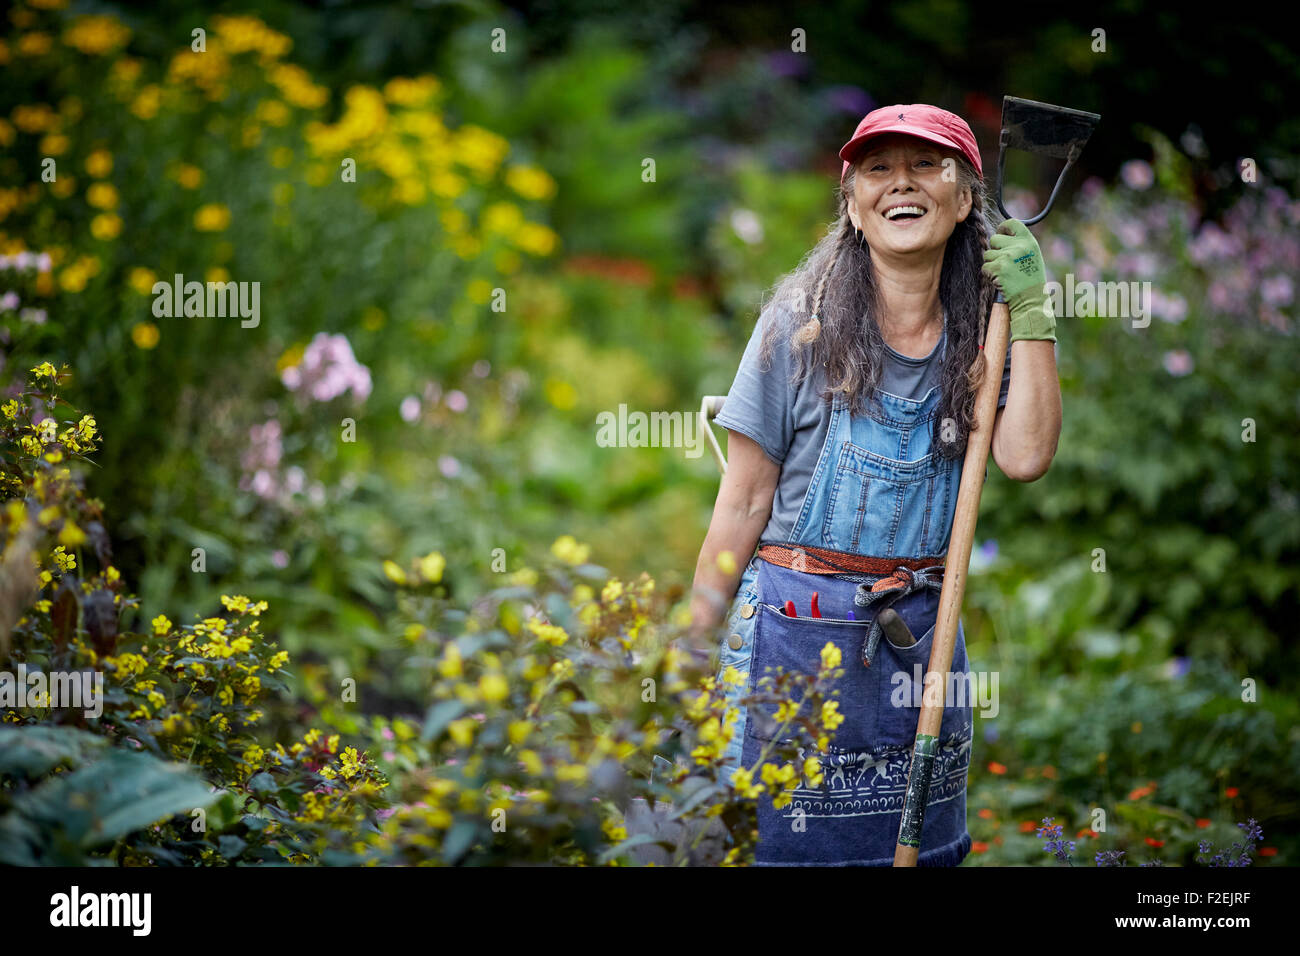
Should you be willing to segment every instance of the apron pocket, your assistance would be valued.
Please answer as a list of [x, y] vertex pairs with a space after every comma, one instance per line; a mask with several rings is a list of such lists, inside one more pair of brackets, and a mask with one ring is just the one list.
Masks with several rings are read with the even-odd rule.
[[[878, 717], [881, 743], [890, 746], [911, 746], [915, 740], [925, 684], [924, 680], [932, 648], [936, 625], [932, 622], [915, 645], [903, 648], [897, 647], [885, 636], [880, 642], [876, 665], [880, 667], [884, 687]], [[973, 690], [967, 678], [969, 674], [963, 632], [960, 624], [951, 666], [945, 685], [945, 704], [939, 740], [947, 741], [970, 736], [973, 728]], [[900, 609], [900, 614], [911, 627], [911, 623]]]
[[[772, 604], [760, 604], [754, 636], [754, 651], [750, 666], [749, 690], [756, 692], [763, 677], [774, 676], [779, 667], [788, 673], [814, 674], [820, 669], [822, 649], [830, 642], [840, 650], [843, 675], [832, 684], [831, 690], [840, 692], [827, 698], [838, 702], [838, 711], [845, 719], [834, 731], [833, 749], [869, 750], [877, 734], [877, 711], [882, 673], [875, 668], [864, 668], [860, 661], [861, 648], [866, 634], [867, 622], [805, 617], [790, 618]], [[746, 726], [746, 737], [763, 742], [777, 740], [776, 705], [763, 703], [752, 707]], [[807, 716], [807, 704], [798, 713]], [[800, 694], [791, 697], [802, 703]], [[820, 726], [820, 714], [814, 716]], [[788, 729], [781, 737], [790, 736]]]

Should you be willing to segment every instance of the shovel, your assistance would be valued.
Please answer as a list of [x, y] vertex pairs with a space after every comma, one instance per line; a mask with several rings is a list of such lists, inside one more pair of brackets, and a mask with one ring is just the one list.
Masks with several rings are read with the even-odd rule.
[[[992, 308], [978, 362], [998, 362], [996, 371], [988, 363], [975, 402], [975, 420], [967, 443], [927, 674], [947, 675], [952, 661], [996, 411], [1009, 332], [1009, 311], [1000, 291]], [[1005, 218], [1012, 218], [1003, 205], [1003, 172], [1007, 147], [1066, 161], [1043, 210], [1022, 222], [1029, 226], [1042, 220], [1051, 209], [1064, 178], [1079, 157], [1101, 116], [1096, 114], [1008, 96], [1004, 99], [997, 171], [996, 203]], [[926, 680], [893, 866], [916, 866], [920, 850], [923, 821], [943, 717], [946, 679]]]

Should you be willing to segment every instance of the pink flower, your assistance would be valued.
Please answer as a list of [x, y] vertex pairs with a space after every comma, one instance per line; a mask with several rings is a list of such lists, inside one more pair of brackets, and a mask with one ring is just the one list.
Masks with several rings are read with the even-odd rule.
[[288, 553], [282, 549], [277, 549], [272, 552], [271, 559], [274, 566], [282, 569], [288, 566], [289, 560]]
[[1159, 318], [1167, 322], [1176, 323], [1183, 321], [1188, 313], [1188, 305], [1185, 299], [1180, 295], [1166, 296], [1158, 290], [1152, 289], [1151, 311]]
[[1191, 355], [1188, 351], [1180, 349], [1178, 350], [1168, 351], [1164, 354], [1163, 363], [1166, 370], [1171, 376], [1180, 377], [1190, 374], [1195, 366]]
[[1155, 180], [1154, 171], [1148, 162], [1136, 159], [1125, 162], [1121, 167], [1120, 173], [1122, 181], [1130, 188], [1136, 190], [1145, 190], [1151, 187]]
[[489, 375], [491, 367], [487, 360], [480, 359], [475, 362], [472, 367], [472, 374], [478, 378], [485, 378]]
[[417, 420], [420, 414], [421, 406], [419, 399], [415, 395], [411, 395], [404, 398], [400, 405], [399, 412], [402, 419], [407, 422], [413, 422]]
[[371, 392], [372, 386], [369, 369], [357, 362], [346, 336], [323, 333], [317, 334], [308, 345], [299, 364], [285, 368], [281, 374], [282, 383], [291, 391], [300, 392], [304, 391], [317, 401], [328, 401], [350, 390], [357, 400], [364, 401]]
[[1291, 278], [1284, 274], [1278, 274], [1265, 279], [1260, 286], [1260, 293], [1263, 300], [1270, 305], [1283, 306], [1290, 304], [1294, 297], [1294, 284]]
[[446, 402], [448, 408], [457, 413], [464, 412], [468, 406], [468, 400], [465, 394], [459, 390], [453, 390], [447, 393]]
[[452, 456], [448, 455], [442, 455], [438, 460], [438, 466], [440, 471], [445, 477], [450, 478], [456, 477], [461, 470], [461, 466], [458, 460]]

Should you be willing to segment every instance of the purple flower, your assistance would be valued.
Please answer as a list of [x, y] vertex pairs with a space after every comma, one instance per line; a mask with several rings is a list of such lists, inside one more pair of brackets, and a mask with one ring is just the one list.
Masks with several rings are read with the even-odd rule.
[[1123, 220], [1115, 225], [1114, 230], [1123, 245], [1129, 248], [1140, 248], [1145, 242], [1147, 237], [1146, 230], [1142, 223], [1129, 220]]
[[1054, 818], [1049, 817], [1042, 820], [1043, 826], [1036, 831], [1036, 837], [1041, 839], [1046, 838], [1047, 842], [1043, 846], [1044, 851], [1053, 854], [1058, 861], [1064, 863], [1070, 863], [1070, 858], [1075, 849], [1075, 841], [1065, 841], [1061, 839], [1063, 827], [1059, 825], [1053, 825]]
[[1179, 679], [1187, 675], [1190, 669], [1190, 662], [1188, 657], [1175, 657], [1167, 660], [1165, 671], [1167, 677], [1171, 679]]
[[450, 478], [456, 477], [461, 470], [461, 466], [458, 460], [452, 456], [448, 455], [442, 455], [438, 460], [438, 466], [440, 471], [445, 477]]
[[1110, 850], [1108, 851], [1098, 851], [1095, 856], [1096, 865], [1099, 867], [1124, 866], [1122, 858], [1126, 852], [1122, 850]]
[[21, 311], [20, 316], [22, 321], [38, 325], [45, 324], [47, 317], [47, 313], [45, 309], [30, 308], [26, 308]]
[[807, 55], [788, 50], [779, 50], [769, 55], [767, 59], [768, 68], [777, 76], [787, 77], [803, 75], [808, 70], [808, 62]]
[[407, 422], [413, 422], [417, 420], [420, 414], [421, 404], [418, 397], [411, 395], [404, 398], [401, 403], [399, 411], [402, 419]]
[[1276, 274], [1262, 281], [1260, 288], [1260, 293], [1263, 300], [1270, 305], [1283, 306], [1290, 304], [1294, 298], [1294, 284], [1291, 278], [1285, 274]]
[[1173, 323], [1181, 322], [1188, 316], [1188, 303], [1182, 296], [1177, 294], [1166, 296], [1158, 290], [1152, 288], [1151, 301], [1151, 312], [1162, 320]]
[[1164, 352], [1163, 363], [1166, 370], [1171, 376], [1180, 377], [1190, 374], [1194, 368], [1194, 362], [1189, 352], [1181, 349]]
[[1147, 161], [1135, 159], [1125, 162], [1121, 167], [1120, 173], [1122, 181], [1130, 188], [1136, 190], [1145, 190], [1151, 187], [1155, 180], [1154, 171]]
[[455, 412], [460, 413], [465, 411], [468, 406], [468, 400], [466, 395], [460, 390], [453, 390], [447, 393], [446, 402], [448, 408]]
[[875, 101], [867, 92], [858, 86], [848, 85], [837, 85], [829, 88], [825, 94], [830, 108], [858, 116], [864, 116], [875, 108]]
[[0, 296], [0, 311], [10, 311], [17, 310], [20, 304], [20, 300], [17, 294], [12, 291], [6, 291], [3, 296]]
[[478, 378], [485, 378], [490, 374], [491, 366], [487, 360], [480, 359], [474, 363], [471, 370], [473, 375]]
[[288, 566], [289, 560], [288, 553], [282, 549], [275, 549], [271, 555], [271, 561], [275, 567], [282, 569]]
[[317, 334], [305, 349], [301, 362], [284, 370], [281, 376], [283, 384], [292, 391], [305, 392], [316, 401], [328, 401], [350, 390], [357, 400], [364, 401], [370, 393], [372, 385], [369, 369], [357, 362], [347, 339], [342, 335], [331, 335], [322, 332]]

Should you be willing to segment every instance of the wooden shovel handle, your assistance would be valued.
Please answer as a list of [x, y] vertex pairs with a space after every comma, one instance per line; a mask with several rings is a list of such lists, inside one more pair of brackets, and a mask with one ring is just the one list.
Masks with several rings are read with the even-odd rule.
[[893, 866], [917, 866], [923, 819], [945, 704], [946, 677], [952, 662], [989, 453], [1009, 335], [1009, 312], [1005, 303], [998, 302], [991, 309], [983, 349], [975, 361], [986, 363], [984, 378], [976, 395], [974, 428], [969, 433], [947, 556], [934, 637], [926, 674], [939, 674], [940, 678], [926, 681]]

